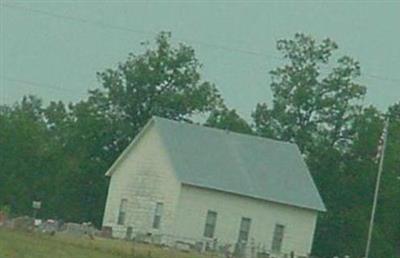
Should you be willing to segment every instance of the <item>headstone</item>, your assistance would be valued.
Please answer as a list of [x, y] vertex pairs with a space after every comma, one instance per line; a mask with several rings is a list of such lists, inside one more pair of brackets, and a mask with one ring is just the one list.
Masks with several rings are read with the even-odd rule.
[[176, 249], [181, 250], [179, 251], [189, 252], [190, 250], [190, 245], [191, 247], [190, 243], [188, 243], [181, 241], [176, 241], [175, 245]]
[[35, 219], [34, 222], [34, 226], [37, 227], [41, 225], [42, 224], [42, 220], [40, 219]]
[[18, 230], [29, 231], [33, 229], [34, 223], [34, 219], [27, 216], [21, 216], [23, 217], [18, 217], [13, 220], [13, 225], [14, 229]]
[[103, 226], [101, 232], [100, 231], [100, 236], [106, 238], [111, 238], [112, 236], [112, 227], [107, 226]]
[[1, 227], [4, 223], [6, 219], [6, 214], [4, 212], [0, 211], [0, 225]]
[[128, 226], [126, 233], [126, 240], [131, 240], [132, 238], [133, 230], [132, 226]]

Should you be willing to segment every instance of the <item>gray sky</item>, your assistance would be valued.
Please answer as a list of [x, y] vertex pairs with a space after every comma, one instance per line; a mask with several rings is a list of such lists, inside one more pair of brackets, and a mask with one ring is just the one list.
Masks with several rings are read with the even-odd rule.
[[275, 46], [276, 39], [292, 37], [297, 31], [313, 35], [319, 39], [330, 37], [339, 44], [339, 54], [347, 54], [359, 60], [364, 74], [359, 80], [369, 88], [365, 104], [373, 104], [384, 110], [389, 105], [400, 100], [400, 1], [384, 2], [327, 2], [323, 1], [293, 2], [207, 2], [203, 1], [183, 2], [176, 1], [171, 3], [146, 1], [142, 2], [66, 1], [55, 3], [48, 1], [18, 1], [0, 0], [0, 103], [13, 103], [26, 94], [35, 94], [47, 101], [52, 100], [76, 101], [86, 96], [87, 89], [99, 87], [95, 73], [114, 66], [125, 59], [129, 52], [140, 53], [143, 49], [139, 42], [150, 40], [161, 30], [171, 31], [175, 42], [183, 42], [195, 47], [197, 56], [204, 65], [202, 74], [205, 79], [215, 83], [229, 106], [236, 109], [245, 117], [249, 117], [257, 102], [271, 102], [268, 71], [280, 64]]

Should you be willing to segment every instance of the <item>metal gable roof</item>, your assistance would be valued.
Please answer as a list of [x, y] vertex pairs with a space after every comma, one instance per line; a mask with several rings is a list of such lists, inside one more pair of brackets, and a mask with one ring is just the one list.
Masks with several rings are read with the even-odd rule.
[[179, 122], [157, 117], [153, 117], [154, 124], [160, 135], [173, 165], [178, 180], [186, 184], [233, 193], [249, 197], [281, 203], [314, 210], [322, 211], [326, 210], [323, 202], [297, 146], [294, 144], [253, 136]]

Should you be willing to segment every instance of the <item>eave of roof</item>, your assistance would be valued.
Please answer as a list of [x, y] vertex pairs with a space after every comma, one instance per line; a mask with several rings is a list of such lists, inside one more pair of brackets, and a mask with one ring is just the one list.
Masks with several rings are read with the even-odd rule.
[[189, 186], [191, 187], [203, 189], [213, 191], [224, 193], [251, 199], [261, 201], [274, 203], [287, 206], [299, 208], [307, 210], [312, 210], [322, 212], [327, 212], [326, 208], [322, 209], [319, 209], [311, 208], [307, 206], [298, 205], [278, 200], [271, 199], [267, 199], [263, 197], [250, 195], [243, 194], [235, 192], [222, 189], [214, 188], [211, 187], [198, 184], [193, 184], [189, 182], [179, 182], [183, 185]]

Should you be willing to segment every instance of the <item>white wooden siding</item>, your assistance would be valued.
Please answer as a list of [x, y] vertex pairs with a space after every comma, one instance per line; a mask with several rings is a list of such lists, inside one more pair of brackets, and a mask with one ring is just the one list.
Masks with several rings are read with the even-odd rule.
[[[131, 226], [134, 233], [151, 233], [163, 235], [176, 240], [187, 240], [191, 242], [201, 241], [206, 239], [203, 234], [208, 209], [217, 212], [217, 218], [214, 236], [218, 241], [218, 245], [237, 243], [240, 223], [243, 216], [251, 219], [249, 241], [254, 241], [255, 245], [267, 250], [271, 249], [273, 235], [275, 224], [285, 225], [282, 246], [282, 253], [289, 253], [294, 250], [297, 255], [307, 255], [311, 249], [317, 215], [317, 211], [299, 208], [245, 197], [181, 184], [177, 180], [167, 152], [163, 145], [162, 140], [154, 124], [150, 124], [129, 152], [116, 166], [110, 182], [103, 222], [103, 226], [112, 226], [114, 237], [125, 237], [127, 227]], [[152, 223], [157, 202], [163, 202], [163, 211], [160, 229], [152, 229]], [[125, 225], [117, 225], [120, 204], [122, 199], [127, 199]], [[204, 164], [205, 170], [208, 164]]]
[[[166, 154], [159, 135], [155, 127], [151, 125], [136, 143], [134, 147], [126, 157], [116, 168], [111, 178], [103, 221], [103, 226], [112, 226], [114, 237], [125, 237], [127, 227], [132, 225], [134, 233], [163, 233], [170, 232], [173, 224], [176, 205], [180, 186], [172, 172], [170, 163]], [[162, 202], [164, 206], [160, 229], [156, 230], [152, 229], [152, 225], [156, 204], [158, 202]], [[126, 223], [122, 226], [117, 224], [120, 203], [123, 198], [128, 199], [127, 204]]]
[[246, 217], [251, 218], [251, 224], [249, 236], [249, 242], [252, 238], [257, 246], [263, 247], [267, 250], [271, 249], [273, 234], [276, 223], [281, 224], [285, 226], [282, 247], [282, 253], [290, 253], [290, 251], [295, 251], [296, 255], [305, 255], [310, 253], [317, 216], [317, 212], [310, 210], [258, 200], [206, 189], [183, 185], [180, 194], [175, 228], [177, 236], [190, 239], [205, 239], [203, 235], [207, 211], [212, 210], [218, 213], [214, 237], [218, 239], [218, 243], [228, 243], [233, 244], [237, 242], [241, 218]]

